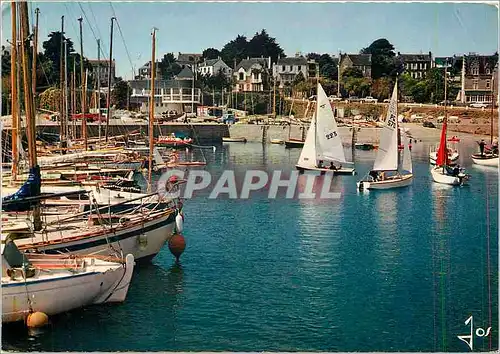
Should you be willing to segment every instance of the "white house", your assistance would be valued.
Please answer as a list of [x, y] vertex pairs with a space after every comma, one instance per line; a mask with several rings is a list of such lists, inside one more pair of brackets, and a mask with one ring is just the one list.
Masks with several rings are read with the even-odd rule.
[[232, 73], [232, 69], [220, 58], [206, 60], [202, 63], [198, 64], [197, 69], [198, 73], [205, 75], [216, 75], [220, 72], [224, 73], [227, 77], [231, 77]]
[[273, 77], [280, 83], [280, 87], [283, 87], [284, 84], [293, 82], [296, 76], [301, 73], [306, 80], [309, 76], [308, 61], [305, 57], [301, 56], [278, 58], [277, 63], [273, 65]]
[[240, 61], [240, 62], [236, 67], [233, 75], [236, 81], [233, 91], [238, 92], [251, 91], [264, 92], [264, 86], [268, 71], [271, 62], [271, 58], [248, 58]]

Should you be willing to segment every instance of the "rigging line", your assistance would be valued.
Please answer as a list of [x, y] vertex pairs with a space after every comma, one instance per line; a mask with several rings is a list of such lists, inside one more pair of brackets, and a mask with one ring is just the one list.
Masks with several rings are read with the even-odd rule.
[[[101, 53], [108, 53], [102, 51], [106, 50], [106, 45], [103, 39], [104, 38], [101, 33], [99, 29], [98, 22], [92, 9], [91, 4], [92, 3], [88, 3], [88, 6], [89, 8], [93, 19], [96, 24], [96, 30], [100, 37], [101, 45]], [[104, 48], [102, 48], [103, 47], [104, 45]], [[107, 56], [106, 54], [105, 56]]]
[[[84, 16], [91, 31], [93, 35], [95, 40], [97, 41], [98, 38], [97, 37], [95, 33], [92, 25], [87, 16], [85, 11], [82, 6], [80, 2], [78, 2], [78, 4], [83, 13]], [[101, 52], [104, 58], [104, 60], [107, 60], [107, 58], [104, 54], [101, 45]]]
[[134, 70], [134, 66], [124, 38], [121, 28], [120, 24], [119, 23], [118, 18], [116, 15], [115, 10], [112, 4], [112, 2], [109, 2], [111, 8], [113, 13], [114, 18], [115, 16], [115, 21], [117, 24], [118, 29], [123, 43], [125, 48], [126, 53], [132, 70]]
[[[492, 313], [491, 290], [491, 282], [490, 259], [490, 220], [489, 197], [489, 192], [488, 185], [486, 185], [486, 217], [487, 251], [486, 258], [487, 256], [487, 267], [488, 289], [488, 312], [489, 316], [488, 319], [489, 321], [487, 326], [491, 327], [492, 323]], [[489, 337], [489, 350], [492, 350], [492, 334]]]

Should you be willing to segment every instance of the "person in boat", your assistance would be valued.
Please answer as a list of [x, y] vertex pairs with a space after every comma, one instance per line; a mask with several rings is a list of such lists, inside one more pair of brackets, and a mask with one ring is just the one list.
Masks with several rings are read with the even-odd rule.
[[323, 168], [324, 167], [323, 164], [323, 160], [321, 160], [318, 162], [318, 166], [316, 167], [320, 168]]
[[453, 168], [452, 175], [456, 177], [457, 176], [458, 176], [460, 172], [460, 168], [459, 165], [457, 165]]
[[332, 170], [337, 170], [336, 166], [332, 163], [334, 162], [330, 162], [330, 166], [329, 169]]
[[498, 156], [498, 140], [495, 138], [492, 143], [492, 152], [493, 154], [497, 154]]
[[481, 142], [477, 143], [479, 144], [480, 151], [480, 155], [482, 156], [484, 155], [484, 151], [485, 145], [484, 139], [482, 139]]
[[377, 171], [370, 171], [369, 174], [375, 182], [379, 180], [378, 179], [379, 175]]
[[380, 172], [379, 175], [379, 181], [381, 181], [385, 180], [385, 172]]

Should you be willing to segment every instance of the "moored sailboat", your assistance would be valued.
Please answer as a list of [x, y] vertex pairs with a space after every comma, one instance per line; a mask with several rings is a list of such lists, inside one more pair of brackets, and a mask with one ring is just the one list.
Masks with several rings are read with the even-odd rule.
[[[341, 139], [330, 103], [320, 83], [318, 83], [318, 99], [315, 113], [309, 127], [304, 145], [296, 167], [299, 171], [303, 171], [307, 170], [324, 172], [332, 172], [335, 174], [355, 174], [355, 168], [343, 167], [341, 163], [348, 164], [353, 164], [346, 160]], [[331, 164], [326, 166], [322, 165], [325, 161]]]
[[400, 134], [404, 144], [402, 163], [399, 162], [398, 141], [398, 136], [399, 126], [397, 116], [397, 79], [396, 81], [381, 135], [380, 144], [374, 164], [373, 168], [367, 176], [356, 184], [359, 190], [380, 189], [389, 189], [409, 186], [413, 180], [413, 176], [411, 154], [407, 137], [405, 133]]

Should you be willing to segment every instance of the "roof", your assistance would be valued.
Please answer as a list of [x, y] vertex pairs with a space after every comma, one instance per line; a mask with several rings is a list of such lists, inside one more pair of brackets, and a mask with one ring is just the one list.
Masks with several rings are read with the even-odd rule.
[[245, 59], [241, 60], [239, 64], [236, 67], [236, 71], [240, 69], [240, 68], [244, 68], [245, 70], [249, 70], [252, 66], [258, 64], [266, 68], [266, 59], [262, 58], [248, 58], [250, 59]]
[[176, 61], [182, 63], [197, 63], [201, 61], [202, 59], [202, 54], [190, 53], [181, 53], [179, 52]]
[[[164, 88], [178, 88], [191, 87], [191, 83], [182, 83], [182, 81], [174, 80], [155, 80], [155, 87], [159, 89]], [[140, 90], [144, 89], [149, 90], [151, 86], [151, 80], [129, 80], [128, 83], [132, 89]]]
[[498, 64], [498, 55], [465, 55], [465, 61], [466, 73], [469, 73], [473, 66], [478, 66], [479, 71], [479, 75], [486, 74], [486, 69], [490, 69], [490, 75], [494, 71]]
[[429, 54], [399, 54], [398, 57], [399, 58], [403, 60], [403, 62], [427, 62], [431, 61], [431, 55]]
[[352, 62], [354, 66], [371, 66], [371, 61], [372, 55], [370, 54], [347, 54], [347, 55]]
[[180, 80], [192, 80], [194, 77], [192, 70], [189, 67], [185, 66], [176, 76], [175, 74], [175, 79]]
[[279, 58], [277, 61], [277, 65], [305, 65], [307, 64], [307, 60], [305, 57], [301, 56], [299, 57], [289, 57]]

